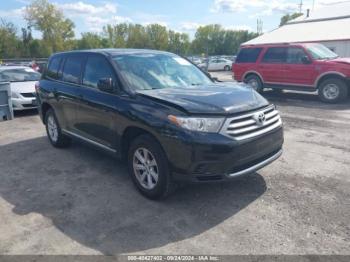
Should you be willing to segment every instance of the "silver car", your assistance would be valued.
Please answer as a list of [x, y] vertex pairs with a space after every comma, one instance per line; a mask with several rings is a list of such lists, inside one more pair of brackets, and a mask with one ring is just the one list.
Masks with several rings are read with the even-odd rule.
[[37, 108], [36, 98], [35, 91], [35, 83], [40, 80], [41, 74], [29, 67], [21, 66], [0, 66], [0, 81], [10, 82], [11, 90], [11, 98], [14, 110], [24, 110]]
[[[210, 59], [208, 66], [208, 71], [230, 71], [232, 66], [232, 61], [227, 59], [221, 58], [216, 58], [211, 60]], [[206, 63], [202, 63], [198, 65], [201, 69], [205, 69], [207, 68], [207, 64]]]

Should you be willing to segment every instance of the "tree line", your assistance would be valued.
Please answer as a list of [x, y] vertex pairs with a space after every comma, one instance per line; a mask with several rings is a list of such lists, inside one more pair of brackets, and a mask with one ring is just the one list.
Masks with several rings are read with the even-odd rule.
[[[144, 25], [131, 23], [109, 24], [103, 27], [101, 33], [89, 32], [81, 33], [81, 38], [77, 39], [74, 33], [75, 25], [70, 19], [66, 18], [61, 10], [47, 0], [34, 0], [25, 8], [24, 17], [27, 23], [27, 27], [20, 30], [12, 23], [0, 18], [0, 59], [11, 58], [33, 58], [46, 57], [55, 52], [78, 49], [105, 48], [146, 48], [160, 50], [165, 50], [182, 55], [199, 55], [203, 54], [214, 55], [232, 55], [236, 53], [241, 43], [245, 42], [257, 36], [255, 33], [244, 30], [228, 30], [217, 24], [213, 24], [199, 27], [196, 32], [192, 41], [188, 34], [174, 31], [164, 26], [157, 24]], [[38, 39], [33, 38], [32, 29], [41, 32], [42, 37]]]

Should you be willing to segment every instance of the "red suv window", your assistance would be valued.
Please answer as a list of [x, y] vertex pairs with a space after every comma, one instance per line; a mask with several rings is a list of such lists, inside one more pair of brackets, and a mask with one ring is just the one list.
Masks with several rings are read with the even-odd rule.
[[235, 63], [255, 63], [257, 60], [262, 50], [262, 48], [245, 48], [241, 49], [236, 59]]
[[286, 63], [287, 53], [287, 48], [281, 47], [270, 47], [266, 52], [262, 60], [263, 63]]

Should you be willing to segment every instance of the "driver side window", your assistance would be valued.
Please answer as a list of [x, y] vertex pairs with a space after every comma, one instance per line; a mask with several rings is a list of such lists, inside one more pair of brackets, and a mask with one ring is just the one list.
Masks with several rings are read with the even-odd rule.
[[83, 78], [83, 85], [97, 89], [97, 85], [99, 80], [105, 78], [112, 78], [114, 84], [116, 85], [116, 80], [112, 67], [104, 57], [97, 55], [92, 55], [88, 57], [85, 67]]
[[289, 47], [287, 53], [287, 63], [290, 64], [303, 64], [303, 57], [307, 56], [303, 49], [299, 47]]

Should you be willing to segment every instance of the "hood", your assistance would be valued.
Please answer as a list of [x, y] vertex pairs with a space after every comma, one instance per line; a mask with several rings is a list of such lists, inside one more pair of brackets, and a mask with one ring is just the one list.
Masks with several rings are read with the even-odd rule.
[[24, 82], [12, 82], [10, 83], [11, 89], [12, 92], [17, 93], [35, 93], [35, 83], [38, 81], [26, 81]]
[[159, 102], [180, 108], [188, 113], [199, 114], [227, 114], [238, 113], [262, 107], [268, 105], [268, 101], [248, 86], [243, 84], [223, 84], [215, 84], [203, 86], [199, 86], [184, 88], [169, 88], [153, 90], [140, 90], [136, 92], [145, 97], [156, 100]]
[[350, 58], [336, 58], [328, 61], [337, 63], [346, 64], [350, 65]]

